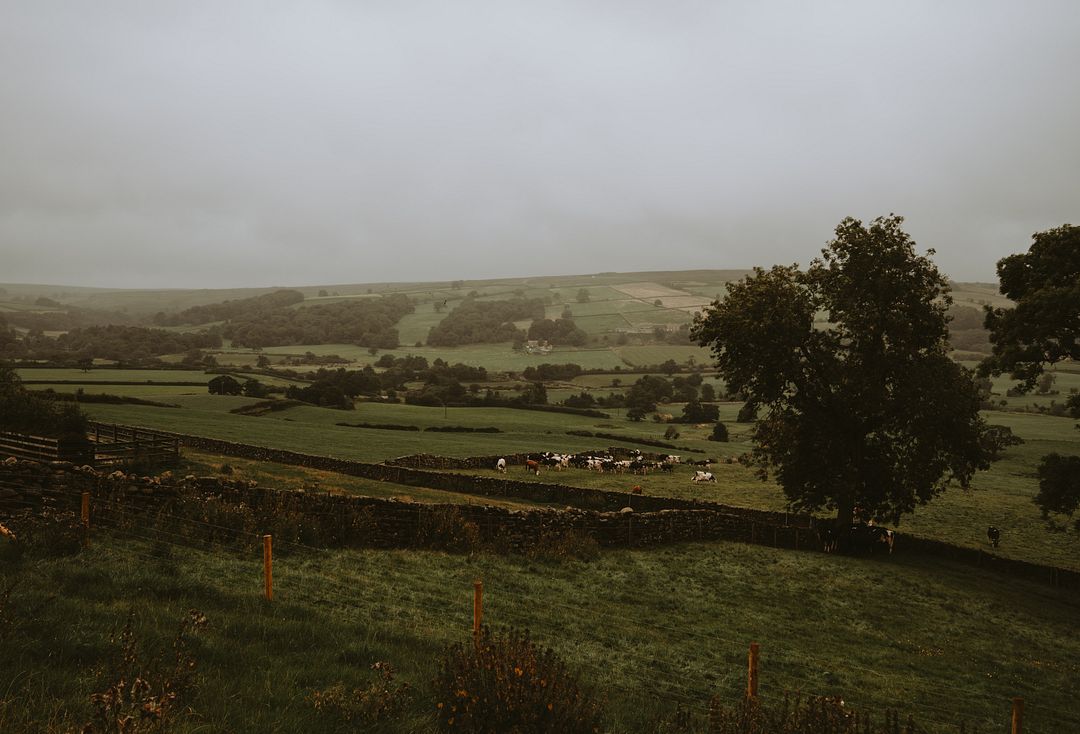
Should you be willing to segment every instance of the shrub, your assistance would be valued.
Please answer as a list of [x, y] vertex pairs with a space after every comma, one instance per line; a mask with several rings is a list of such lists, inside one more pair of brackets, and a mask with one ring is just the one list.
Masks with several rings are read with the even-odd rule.
[[755, 421], [757, 417], [757, 406], [751, 401], [746, 401], [739, 411], [736, 420], [739, 423], [750, 423]]
[[902, 729], [897, 714], [888, 711], [878, 722], [872, 717], [845, 707], [843, 700], [835, 697], [785, 699], [777, 705], [766, 707], [759, 699], [745, 698], [732, 707], [725, 707], [717, 696], [709, 702], [708, 734], [913, 734], [920, 730], [910, 718]]
[[600, 548], [598, 542], [585, 532], [577, 530], [544, 532], [526, 550], [527, 557], [536, 560], [557, 561], [580, 560], [587, 561], [594, 560], [599, 556]]
[[718, 422], [714, 426], [711, 434], [708, 440], [720, 442], [729, 442], [729, 433], [724, 423]]
[[465, 518], [457, 507], [437, 507], [422, 513], [419, 518], [418, 537], [418, 545], [447, 551], [470, 552], [479, 550], [481, 546], [479, 525]]
[[394, 685], [395, 670], [388, 662], [376, 662], [370, 667], [379, 676], [365, 688], [355, 688], [351, 692], [340, 682], [322, 691], [315, 691], [308, 698], [319, 714], [332, 715], [346, 722], [359, 725], [358, 730], [398, 716], [404, 711], [411, 697], [411, 687], [406, 683]]
[[485, 626], [474, 640], [450, 647], [441, 658], [435, 686], [438, 729], [445, 732], [456, 731], [484, 734], [559, 732], [565, 734], [590, 733], [600, 731], [601, 709], [599, 702], [586, 693], [555, 652], [535, 645], [528, 632], [511, 629], [493, 632]]
[[206, 617], [197, 610], [191, 610], [181, 623], [170, 652], [162, 652], [158, 657], [146, 658], [140, 650], [133, 629], [134, 615], [130, 614], [119, 636], [120, 652], [110, 671], [111, 682], [102, 691], [89, 696], [94, 718], [82, 728], [83, 734], [122, 732], [128, 734], [167, 731], [183, 711], [182, 705], [194, 687], [196, 663], [188, 648], [188, 638], [207, 623]]

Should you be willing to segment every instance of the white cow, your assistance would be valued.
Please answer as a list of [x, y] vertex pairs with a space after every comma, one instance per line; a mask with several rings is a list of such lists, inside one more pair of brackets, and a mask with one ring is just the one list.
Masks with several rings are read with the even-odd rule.
[[499, 458], [496, 464], [496, 470], [503, 473], [507, 472], [507, 463], [505, 458]]
[[695, 471], [694, 475], [690, 478], [692, 482], [716, 482], [716, 478], [711, 472], [699, 471]]

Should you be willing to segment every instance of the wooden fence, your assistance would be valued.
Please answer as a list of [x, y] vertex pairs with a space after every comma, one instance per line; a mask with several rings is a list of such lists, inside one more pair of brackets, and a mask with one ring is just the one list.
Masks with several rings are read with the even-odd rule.
[[79, 465], [106, 466], [129, 463], [138, 460], [145, 460], [152, 463], [173, 463], [179, 459], [179, 439], [159, 432], [133, 427], [91, 423], [87, 439], [63, 439], [0, 431], [0, 458], [9, 456], [41, 462], [68, 462]]
[[93, 447], [88, 441], [75, 439], [61, 439], [9, 432], [0, 432], [0, 456], [14, 456], [18, 458], [45, 462], [66, 461], [78, 464], [85, 464], [93, 461]]
[[177, 437], [156, 431], [137, 427], [91, 422], [89, 426], [89, 436], [94, 445], [94, 466], [106, 466], [143, 460], [153, 463], [175, 463], [179, 458], [179, 441]]

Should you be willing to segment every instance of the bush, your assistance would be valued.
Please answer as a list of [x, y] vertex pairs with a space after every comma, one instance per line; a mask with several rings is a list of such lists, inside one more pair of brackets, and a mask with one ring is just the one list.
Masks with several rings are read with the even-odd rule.
[[720, 442], [729, 442], [729, 433], [724, 423], [718, 422], [714, 426], [711, 434], [708, 440]]
[[410, 686], [406, 683], [394, 686], [395, 671], [388, 662], [376, 662], [370, 667], [379, 677], [365, 688], [358, 688], [348, 691], [343, 683], [338, 683], [322, 691], [316, 691], [309, 696], [309, 701], [320, 714], [332, 715], [348, 723], [356, 723], [363, 731], [365, 726], [372, 725], [400, 715], [407, 705], [411, 696]]
[[841, 698], [829, 697], [798, 699], [785, 698], [780, 704], [767, 708], [760, 699], [744, 698], [732, 707], [725, 707], [717, 696], [709, 702], [708, 734], [913, 734], [920, 730], [909, 717], [902, 729], [897, 713], [888, 712], [877, 722], [872, 716], [846, 708]]
[[736, 420], [739, 423], [750, 423], [755, 421], [757, 417], [757, 406], [751, 401], [746, 401], [739, 411]]
[[440, 660], [438, 677], [435, 682], [438, 729], [445, 732], [457, 731], [484, 734], [559, 732], [563, 734], [591, 733], [599, 730], [601, 725], [601, 708], [599, 703], [583, 690], [558, 656], [550, 650], [537, 646], [526, 632], [511, 629], [493, 632], [485, 626], [476, 639], [449, 648]]
[[120, 653], [110, 672], [111, 681], [104, 690], [89, 696], [94, 718], [80, 730], [85, 734], [124, 732], [129, 734], [168, 731], [184, 711], [183, 705], [194, 687], [196, 663], [188, 648], [188, 638], [207, 623], [206, 617], [197, 610], [191, 610], [182, 622], [169, 652], [163, 652], [155, 658], [146, 659], [140, 651], [133, 629], [133, 614], [129, 616], [119, 638]]
[[571, 530], [560, 532], [546, 532], [529, 545], [526, 551], [527, 557], [536, 560], [561, 562], [571, 560], [591, 561], [599, 557], [600, 549], [598, 542], [584, 531]]

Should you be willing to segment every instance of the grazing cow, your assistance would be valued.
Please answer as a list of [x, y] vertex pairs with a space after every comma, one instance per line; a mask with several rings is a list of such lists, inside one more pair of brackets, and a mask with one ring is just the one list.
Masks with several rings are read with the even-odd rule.
[[661, 472], [669, 473], [673, 473], [675, 468], [675, 464], [665, 462], [660, 465]]
[[504, 473], [507, 471], [507, 463], [505, 458], [499, 458], [496, 463], [496, 471]]
[[835, 552], [838, 548], [839, 535], [835, 527], [832, 522], [826, 522], [817, 527], [817, 533], [824, 552], [829, 553]]
[[875, 551], [887, 547], [890, 555], [893, 551], [895, 536], [893, 531], [879, 526], [868, 524], [858, 524], [851, 527], [849, 538], [850, 549], [853, 553], [860, 554], [873, 555]]
[[540, 472], [540, 464], [534, 460], [530, 459], [525, 462], [525, 470], [533, 473], [538, 476]]
[[690, 478], [692, 482], [716, 482], [716, 478], [711, 472], [699, 471], [695, 471], [694, 475]]
[[641, 495], [643, 492], [643, 488], [639, 485], [634, 485], [631, 489], [631, 493], [637, 495]]
[[1000, 530], [994, 526], [989, 526], [987, 532], [988, 539], [992, 547], [996, 549], [998, 547], [1000, 539]]

